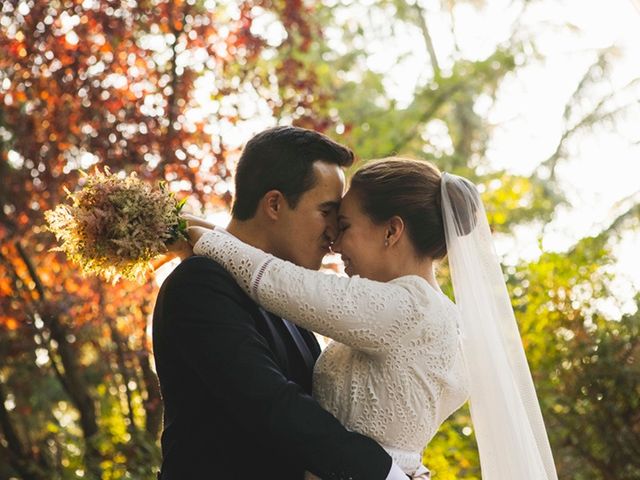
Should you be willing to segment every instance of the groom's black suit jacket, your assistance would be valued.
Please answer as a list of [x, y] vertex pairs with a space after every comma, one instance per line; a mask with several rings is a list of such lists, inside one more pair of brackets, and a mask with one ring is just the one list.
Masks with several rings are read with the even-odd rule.
[[345, 430], [335, 418], [319, 406], [311, 397], [312, 364], [320, 353], [318, 343], [309, 331], [296, 327], [308, 349], [306, 361], [291, 332], [279, 317], [267, 313], [252, 301], [218, 263], [205, 257], [193, 256], [182, 262], [162, 284], [153, 315], [153, 338], [154, 354], [164, 403], [163, 460], [160, 478], [164, 480], [239, 480], [248, 479], [301, 480], [306, 468], [326, 480], [344, 478], [371, 480], [386, 479], [392, 460], [379, 445], [369, 438]]

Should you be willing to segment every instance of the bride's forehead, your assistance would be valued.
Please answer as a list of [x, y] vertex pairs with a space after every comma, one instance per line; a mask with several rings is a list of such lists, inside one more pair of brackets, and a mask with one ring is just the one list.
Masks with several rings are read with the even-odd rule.
[[355, 212], [359, 207], [357, 196], [350, 191], [347, 192], [340, 202], [340, 212]]

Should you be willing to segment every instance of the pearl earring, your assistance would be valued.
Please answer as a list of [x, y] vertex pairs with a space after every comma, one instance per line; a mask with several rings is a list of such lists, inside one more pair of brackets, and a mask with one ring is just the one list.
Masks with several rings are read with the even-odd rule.
[[387, 238], [384, 243], [385, 247], [388, 247], [389, 245], [389, 241]]

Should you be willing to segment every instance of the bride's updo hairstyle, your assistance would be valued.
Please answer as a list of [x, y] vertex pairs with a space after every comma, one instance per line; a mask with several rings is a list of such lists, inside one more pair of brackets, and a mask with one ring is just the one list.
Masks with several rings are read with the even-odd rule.
[[380, 224], [395, 216], [402, 218], [409, 237], [418, 255], [423, 258], [443, 259], [447, 253], [441, 205], [441, 173], [437, 167], [430, 162], [393, 157], [371, 161], [358, 170], [351, 179], [350, 188], [361, 202], [364, 213], [368, 215], [374, 223]]
[[[368, 215], [374, 223], [380, 224], [395, 216], [401, 217], [405, 224], [408, 235], [418, 255], [422, 257], [429, 257], [437, 260], [446, 257], [447, 251], [442, 212], [442, 181], [443, 175], [435, 165], [429, 162], [396, 157], [390, 157], [369, 162], [359, 169], [351, 179], [350, 188], [360, 200], [364, 213]], [[460, 181], [448, 183], [447, 192], [454, 214], [455, 225], [458, 236], [465, 236], [472, 232], [477, 224], [477, 216], [479, 209], [479, 194], [475, 186], [466, 179], [459, 178]]]

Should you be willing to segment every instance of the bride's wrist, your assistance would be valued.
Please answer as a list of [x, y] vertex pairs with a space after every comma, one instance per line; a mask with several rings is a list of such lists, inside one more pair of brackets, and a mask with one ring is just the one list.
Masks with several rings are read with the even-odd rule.
[[187, 233], [188, 241], [192, 248], [195, 247], [199, 240], [206, 234], [214, 230], [214, 229], [210, 228], [206, 228], [201, 226], [187, 226]]

